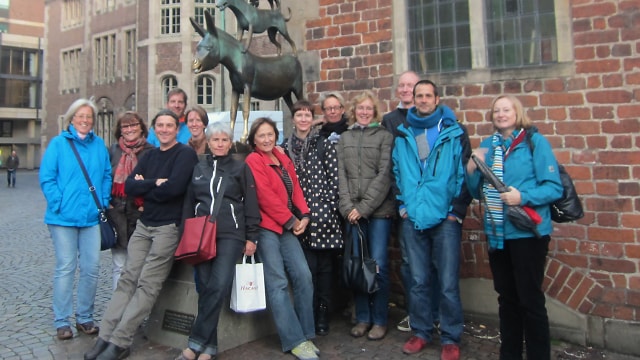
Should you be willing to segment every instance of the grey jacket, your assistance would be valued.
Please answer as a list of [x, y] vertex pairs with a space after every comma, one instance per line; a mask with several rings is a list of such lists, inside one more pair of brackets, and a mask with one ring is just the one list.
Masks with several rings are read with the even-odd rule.
[[393, 141], [393, 135], [377, 123], [366, 128], [362, 128], [356, 125], [352, 125], [349, 130], [343, 133], [337, 145], [339, 172], [339, 209], [344, 218], [355, 208], [365, 218], [377, 218], [390, 217], [395, 214], [394, 199], [390, 196], [391, 174], [391, 149]]

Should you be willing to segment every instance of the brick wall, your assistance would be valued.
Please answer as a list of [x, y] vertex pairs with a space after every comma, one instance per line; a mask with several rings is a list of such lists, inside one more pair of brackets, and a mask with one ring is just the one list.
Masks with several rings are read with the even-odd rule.
[[[523, 102], [530, 117], [552, 144], [559, 162], [565, 164], [573, 178], [585, 208], [585, 217], [576, 223], [556, 225], [552, 240], [544, 285], [548, 295], [580, 313], [615, 319], [640, 321], [640, 122], [640, 0], [580, 0], [571, 2], [570, 21], [574, 51], [570, 74], [562, 77], [495, 81], [484, 83], [439, 83], [444, 103], [451, 106], [469, 129], [474, 147], [492, 131], [487, 117], [491, 100], [498, 94], [509, 93], [518, 96]], [[394, 107], [393, 88], [391, 0], [320, 0], [319, 15], [306, 23], [305, 50], [319, 53], [319, 81], [307, 84], [306, 95], [315, 102], [322, 91], [341, 91], [347, 99], [365, 89], [373, 90], [380, 99], [384, 112]], [[461, 275], [466, 278], [491, 278], [486, 247], [478, 216], [478, 204], [474, 201], [464, 225]], [[397, 249], [391, 249], [393, 258], [397, 259]], [[395, 270], [395, 289], [399, 289]]]

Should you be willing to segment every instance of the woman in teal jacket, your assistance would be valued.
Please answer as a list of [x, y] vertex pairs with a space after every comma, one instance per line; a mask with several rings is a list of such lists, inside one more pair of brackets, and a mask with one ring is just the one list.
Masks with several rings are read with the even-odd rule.
[[[475, 155], [486, 162], [495, 174], [508, 186], [510, 191], [500, 194], [484, 180], [473, 161], [469, 161], [467, 168], [467, 185], [471, 194], [485, 206], [484, 219], [485, 232], [489, 243], [489, 258], [495, 289], [498, 294], [501, 341], [500, 359], [522, 359], [523, 345], [523, 334], [526, 345], [527, 359], [550, 359], [550, 344], [549, 325], [542, 286], [546, 257], [552, 229], [549, 206], [554, 201], [561, 197], [563, 190], [555, 157], [548, 141], [533, 127], [518, 99], [508, 95], [501, 95], [494, 100], [492, 106], [492, 121], [496, 132], [480, 144], [480, 148], [474, 151]], [[526, 205], [536, 210], [542, 220], [537, 226], [539, 238], [532, 232], [515, 227], [506, 216], [507, 205]]]
[[71, 339], [73, 335], [69, 320], [73, 312], [73, 285], [76, 271], [79, 267], [76, 313], [75, 321], [77, 330], [89, 334], [98, 334], [98, 329], [93, 320], [94, 303], [98, 279], [101, 236], [98, 224], [98, 209], [69, 142], [70, 139], [77, 149], [103, 207], [109, 204], [111, 185], [111, 169], [108, 152], [102, 139], [95, 135], [92, 130], [97, 110], [96, 106], [91, 100], [79, 99], [70, 106], [64, 118], [69, 124], [66, 130], [51, 140], [43, 157], [39, 175], [41, 188], [47, 202], [47, 206], [44, 221], [48, 226], [52, 238], [56, 260], [53, 289], [53, 297], [54, 325], [57, 330], [57, 337], [62, 340]]

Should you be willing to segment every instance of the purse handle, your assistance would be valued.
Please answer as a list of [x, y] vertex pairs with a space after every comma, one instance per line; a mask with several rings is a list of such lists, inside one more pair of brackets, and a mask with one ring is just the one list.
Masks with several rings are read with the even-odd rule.
[[[358, 235], [360, 244], [360, 258], [363, 263], [365, 258], [370, 258], [368, 249], [368, 245], [366, 241], [364, 241], [364, 235], [362, 230], [359, 224], [352, 226], [351, 231], [354, 231], [357, 226]], [[352, 253], [352, 249], [353, 243], [352, 236], [348, 236], [347, 240], [347, 244], [344, 257], [346, 258], [350, 258]]]
[[96, 193], [96, 190], [92, 183], [87, 171], [74, 143], [72, 139], [68, 138], [67, 139], [72, 149], [81, 169], [85, 179], [89, 187], [89, 190], [95, 202], [100, 214], [100, 221], [105, 222], [107, 221], [104, 208], [101, 204]]

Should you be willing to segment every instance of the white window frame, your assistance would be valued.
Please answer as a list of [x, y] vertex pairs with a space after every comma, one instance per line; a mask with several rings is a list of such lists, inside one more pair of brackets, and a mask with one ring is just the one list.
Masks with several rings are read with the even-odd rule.
[[205, 24], [204, 11], [208, 10], [211, 15], [215, 15], [215, 0], [194, 0], [194, 18], [197, 23], [202, 25]]
[[78, 92], [80, 87], [81, 61], [82, 48], [76, 47], [77, 48], [64, 49], [61, 53], [61, 62], [62, 66], [60, 68], [61, 73], [60, 76], [60, 87], [61, 93], [73, 93]]
[[93, 83], [97, 85], [111, 83], [115, 82], [117, 53], [116, 38], [116, 32], [106, 34], [102, 34], [94, 37], [93, 42]]
[[161, 15], [160, 18], [160, 35], [172, 35], [179, 34], [181, 30], [181, 22], [180, 18], [181, 14], [181, 0], [161, 0], [160, 11]]
[[163, 104], [166, 104], [168, 101], [167, 96], [168, 92], [174, 88], [178, 87], [178, 81], [176, 76], [171, 74], [170, 75], [166, 75], [162, 76], [161, 81], [161, 85]]
[[206, 107], [211, 107], [214, 105], [216, 96], [215, 90], [216, 88], [216, 80], [213, 76], [207, 75], [201, 75], [196, 80], [196, 100], [197, 104]]

